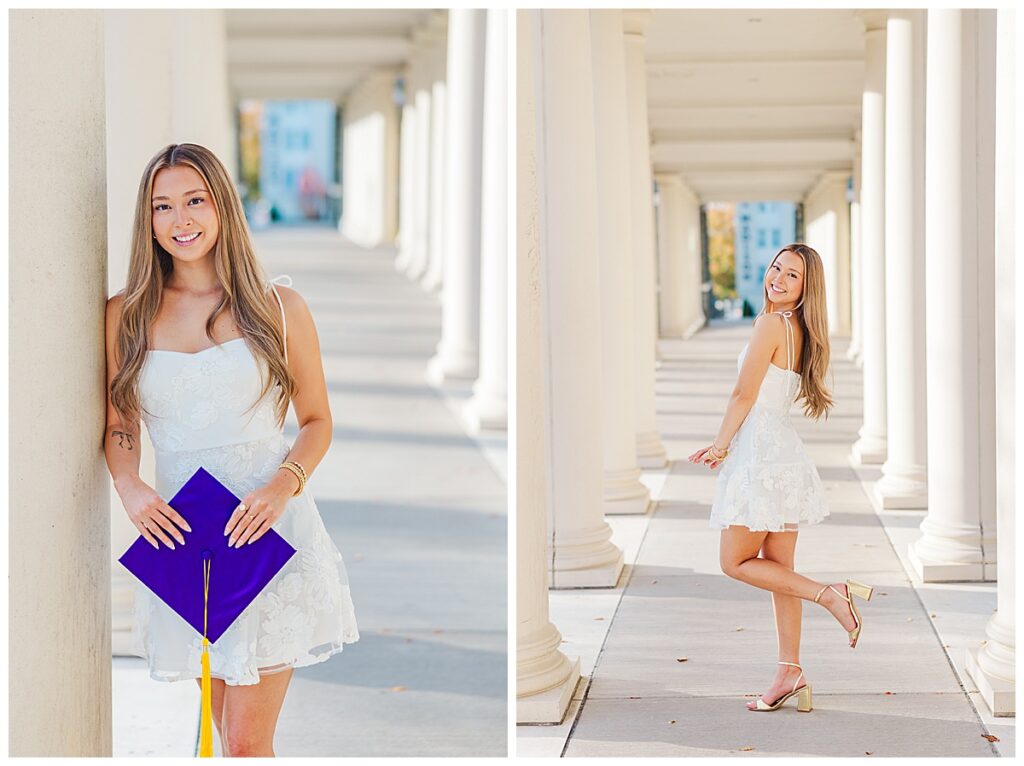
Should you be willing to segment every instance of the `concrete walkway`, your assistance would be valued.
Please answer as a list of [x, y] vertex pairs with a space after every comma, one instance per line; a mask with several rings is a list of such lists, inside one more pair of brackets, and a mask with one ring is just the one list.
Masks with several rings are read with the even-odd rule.
[[[503, 474], [492, 466], [504, 459], [504, 434], [471, 440], [454, 412], [469, 386], [438, 392], [425, 382], [424, 373], [440, 334], [439, 301], [395, 272], [393, 247], [369, 251], [347, 244], [331, 229], [278, 229], [256, 235], [257, 250], [270, 275], [289, 273], [317, 321], [335, 426], [333, 446], [309, 483], [326, 524], [346, 561], [362, 639], [325, 663], [296, 671], [281, 715], [275, 744], [278, 756], [505, 755], [507, 751], [507, 615], [506, 488]], [[191, 754], [199, 698], [193, 686], [150, 682], [139, 661], [126, 659], [115, 662], [115, 754]], [[149, 702], [161, 712], [163, 734], [145, 738], [149, 716], [138, 711]], [[292, 439], [297, 432], [292, 415], [285, 433]], [[169, 717], [176, 721], [173, 741], [165, 726]], [[159, 736], [168, 747], [152, 746]]]
[[718, 566], [719, 531], [709, 528], [707, 520], [717, 474], [686, 462], [686, 456], [707, 443], [717, 431], [736, 372], [736, 356], [749, 335], [749, 322], [713, 324], [689, 341], [662, 341], [657, 387], [659, 427], [673, 464], [670, 469], [644, 476], [661, 501], [646, 518], [613, 517], [614, 541], [624, 548], [629, 565], [615, 590], [551, 591], [551, 616], [566, 640], [562, 650], [582, 658], [584, 678], [564, 724], [550, 727], [518, 727], [519, 755], [611, 756], [784, 755], [855, 756], [992, 756], [1013, 754], [1013, 719], [991, 719], [972, 682], [962, 674], [964, 648], [984, 638], [984, 624], [996, 606], [993, 584], [920, 585], [905, 570], [899, 548], [912, 538], [924, 512], [877, 514], [865, 491], [878, 472], [853, 470], [847, 458], [861, 420], [860, 371], [845, 358], [845, 342], [833, 345], [836, 407], [827, 422], [815, 423], [794, 414], [798, 430], [816, 462], [828, 494], [832, 517], [800, 532], [796, 570], [825, 583], [852, 577], [876, 586], [874, 599], [861, 609], [865, 626], [856, 651], [847, 648], [845, 632], [824, 609], [809, 603], [804, 608], [801, 662], [813, 688], [815, 710], [809, 715], [797, 713], [794, 700], [770, 716], [746, 711], [744, 703], [766, 689], [775, 671], [776, 643], [770, 594], [725, 577]]

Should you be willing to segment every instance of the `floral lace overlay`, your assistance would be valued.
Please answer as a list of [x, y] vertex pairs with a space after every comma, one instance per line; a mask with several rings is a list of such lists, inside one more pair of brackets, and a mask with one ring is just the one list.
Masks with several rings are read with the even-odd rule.
[[[709, 523], [711, 527], [723, 529], [731, 525], [745, 526], [752, 531], [781, 531], [798, 525], [819, 523], [829, 514], [824, 488], [817, 471], [791, 421], [789, 411], [799, 389], [797, 374], [770, 364], [757, 399], [733, 440], [729, 457], [721, 466]], [[745, 348], [740, 355], [738, 366], [742, 364]]]
[[[274, 421], [272, 392], [253, 409], [261, 388], [258, 370], [244, 342], [238, 341], [192, 355], [167, 352], [148, 358], [140, 383], [145, 420], [156, 448], [156, 490], [163, 498], [171, 498], [200, 466], [206, 469], [240, 498], [270, 480], [291, 448]], [[211, 674], [231, 685], [258, 684], [260, 674], [319, 663], [359, 638], [344, 561], [327, 532], [313, 498], [308, 491], [290, 500], [273, 529], [296, 549], [296, 554], [210, 649]], [[152, 678], [169, 682], [201, 676], [202, 639], [186, 622], [140, 584], [136, 583], [134, 652], [148, 659]]]

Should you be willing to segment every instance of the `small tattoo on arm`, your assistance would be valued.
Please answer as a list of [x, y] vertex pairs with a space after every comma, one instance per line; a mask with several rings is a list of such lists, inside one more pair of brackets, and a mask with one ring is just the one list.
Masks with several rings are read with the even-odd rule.
[[119, 447], [125, 447], [125, 441], [127, 440], [127, 450], [133, 450], [134, 437], [132, 434], [117, 430], [114, 430], [111, 435], [119, 438]]

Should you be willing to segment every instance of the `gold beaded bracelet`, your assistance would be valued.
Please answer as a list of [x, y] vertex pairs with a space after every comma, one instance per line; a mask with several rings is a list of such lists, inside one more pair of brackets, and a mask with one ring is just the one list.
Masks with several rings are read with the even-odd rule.
[[299, 481], [299, 485], [293, 494], [293, 497], [302, 493], [308, 479], [308, 475], [303, 467], [295, 461], [286, 461], [279, 466], [279, 469], [283, 468], [291, 472]]
[[713, 442], [710, 449], [712, 456], [716, 461], [721, 462], [725, 460], [728, 456], [730, 451], [727, 447], [723, 450], [719, 450]]

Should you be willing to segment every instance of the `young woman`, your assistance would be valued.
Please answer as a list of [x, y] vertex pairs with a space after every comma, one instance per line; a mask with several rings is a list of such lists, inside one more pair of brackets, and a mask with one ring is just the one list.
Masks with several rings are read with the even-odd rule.
[[779, 251], [767, 269], [764, 281], [764, 308], [755, 320], [752, 338], [738, 357], [739, 375], [715, 442], [691, 454], [688, 460], [715, 468], [722, 465], [710, 518], [710, 526], [721, 529], [720, 560], [724, 574], [772, 593], [778, 639], [779, 668], [769, 690], [746, 707], [753, 711], [778, 710], [789, 697], [798, 696], [798, 711], [812, 710], [811, 688], [804, 678], [799, 659], [802, 599], [824, 605], [848, 633], [850, 648], [856, 647], [862, 623], [852, 597], [871, 598], [871, 588], [855, 581], [829, 585], [816, 582], [793, 571], [799, 523], [816, 524], [829, 515], [821, 480], [790, 420], [789, 409], [798, 396], [803, 398], [805, 415], [818, 419], [834, 406], [824, 381], [830, 358], [823, 269], [819, 253], [804, 244], [790, 244]]
[[[303, 485], [328, 450], [333, 429], [315, 325], [300, 294], [267, 281], [255, 255], [238, 196], [223, 165], [209, 150], [194, 144], [171, 144], [160, 151], [146, 166], [138, 191], [127, 287], [108, 301], [106, 319], [108, 401], [105, 454], [114, 485], [134, 526], [153, 547], [186, 544], [190, 529], [166, 502], [201, 465], [242, 500], [226, 526], [229, 543], [240, 547], [274, 529], [298, 551], [217, 643], [210, 645], [214, 719], [225, 755], [273, 755], [273, 734], [293, 668], [321, 662], [359, 638], [344, 563], [326, 531], [316, 505]], [[162, 681], [200, 678], [201, 637], [165, 604], [140, 585], [136, 591], [136, 650], [149, 661], [151, 678]], [[155, 488], [139, 477], [139, 419], [145, 421], [155, 449]], [[293, 445], [287, 444], [281, 429], [291, 402], [300, 428]]]

